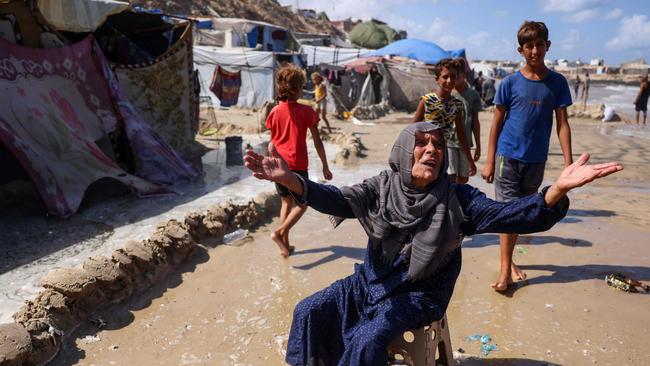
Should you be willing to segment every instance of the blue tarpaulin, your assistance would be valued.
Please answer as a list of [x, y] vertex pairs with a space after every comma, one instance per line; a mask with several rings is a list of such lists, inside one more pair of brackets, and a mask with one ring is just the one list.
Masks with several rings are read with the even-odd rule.
[[432, 42], [415, 39], [405, 39], [391, 43], [384, 47], [361, 55], [361, 57], [382, 56], [399, 56], [414, 59], [429, 64], [434, 64], [445, 58], [465, 57], [465, 49], [461, 49], [446, 51], [436, 44]]

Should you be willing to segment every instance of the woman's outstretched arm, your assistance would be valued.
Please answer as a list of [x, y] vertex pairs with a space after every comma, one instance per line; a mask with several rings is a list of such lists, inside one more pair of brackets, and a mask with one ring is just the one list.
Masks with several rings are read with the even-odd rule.
[[264, 156], [248, 149], [244, 158], [246, 167], [252, 171], [254, 177], [258, 179], [271, 181], [283, 185], [288, 188], [297, 203], [303, 205], [308, 205], [313, 208], [322, 213], [348, 218], [353, 218], [355, 217], [349, 205], [338, 188], [334, 186], [321, 184], [303, 178], [290, 171], [287, 164], [277, 152], [273, 144], [269, 143], [269, 156]]
[[497, 233], [514, 233], [523, 234], [544, 231], [549, 229], [566, 215], [569, 205], [569, 201], [565, 194], [570, 190], [624, 169], [621, 165], [615, 162], [592, 165], [587, 164], [590, 156], [585, 153], [576, 162], [565, 168], [554, 184], [543, 189], [541, 193], [518, 199], [507, 203], [497, 202], [486, 197], [484, 193], [473, 187], [460, 185], [456, 186], [456, 192], [459, 200], [468, 219], [462, 228], [464, 233], [468, 235], [490, 232]]

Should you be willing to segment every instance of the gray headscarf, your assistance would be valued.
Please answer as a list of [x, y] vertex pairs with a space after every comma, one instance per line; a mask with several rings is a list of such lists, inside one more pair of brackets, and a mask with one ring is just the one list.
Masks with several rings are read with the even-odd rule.
[[446, 254], [450, 252], [458, 238], [460, 224], [464, 217], [447, 172], [448, 163], [446, 146], [444, 150], [444, 164], [437, 179], [424, 188], [418, 189], [413, 186], [411, 174], [416, 131], [429, 132], [440, 128], [424, 121], [410, 125], [401, 131], [392, 149], [389, 160], [391, 171], [384, 171], [360, 184], [349, 187], [343, 187], [341, 191], [375, 247], [382, 251], [382, 258], [389, 263], [393, 262], [398, 253], [410, 243], [410, 260], [408, 274], [411, 281], [425, 278], [435, 273]]

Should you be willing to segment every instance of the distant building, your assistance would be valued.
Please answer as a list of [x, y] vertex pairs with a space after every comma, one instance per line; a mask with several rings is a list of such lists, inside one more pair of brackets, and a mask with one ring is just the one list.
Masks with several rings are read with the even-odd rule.
[[596, 58], [598, 59], [594, 59], [590, 60], [590, 61], [589, 65], [594, 66], [604, 66], [604, 59], [600, 58], [601, 59]]

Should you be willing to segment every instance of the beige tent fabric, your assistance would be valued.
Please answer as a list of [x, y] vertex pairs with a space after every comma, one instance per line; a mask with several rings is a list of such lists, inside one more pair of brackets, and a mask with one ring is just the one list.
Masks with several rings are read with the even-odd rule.
[[77, 32], [91, 32], [97, 29], [105, 20], [109, 16], [126, 10], [130, 6], [128, 2], [109, 0], [38, 0], [38, 6], [45, 19], [54, 27], [58, 30]]
[[126, 95], [137, 111], [153, 128], [159, 136], [185, 158], [193, 158], [199, 150], [198, 144], [194, 138], [197, 126], [197, 102], [194, 91], [192, 43], [192, 27], [188, 22], [185, 32], [173, 46], [151, 64], [145, 65], [114, 65], [121, 89]]

